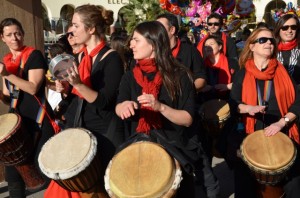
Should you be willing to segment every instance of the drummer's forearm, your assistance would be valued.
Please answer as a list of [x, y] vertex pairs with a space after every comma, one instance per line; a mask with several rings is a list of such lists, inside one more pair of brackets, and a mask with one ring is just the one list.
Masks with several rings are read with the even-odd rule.
[[44, 78], [44, 73], [45, 73], [43, 69], [32, 69], [34, 70], [29, 70], [28, 75], [28, 80], [25, 80], [13, 74], [9, 74], [6, 76], [4, 76], [2, 77], [9, 81], [16, 86], [21, 90], [29, 94], [34, 95], [38, 92], [42, 84], [45, 77]]
[[97, 92], [93, 90], [89, 87], [81, 83], [81, 84], [74, 85], [73, 88], [75, 88], [84, 98], [88, 103], [93, 103], [96, 99], [98, 96], [98, 92]]

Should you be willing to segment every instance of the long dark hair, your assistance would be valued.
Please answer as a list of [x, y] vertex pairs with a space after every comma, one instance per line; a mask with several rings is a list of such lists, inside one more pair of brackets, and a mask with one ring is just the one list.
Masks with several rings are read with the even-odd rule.
[[298, 47], [300, 47], [300, 24], [299, 20], [297, 16], [293, 14], [288, 14], [281, 16], [279, 20], [277, 22], [274, 29], [274, 35], [277, 42], [277, 43], [281, 42], [280, 31], [280, 30], [288, 20], [292, 18], [295, 19], [297, 27], [295, 39], [297, 39], [298, 43]]
[[163, 81], [163, 83], [167, 90], [172, 100], [176, 102], [176, 96], [181, 95], [182, 93], [180, 82], [181, 77], [183, 72], [188, 73], [190, 78], [191, 82], [193, 82], [192, 78], [186, 67], [181, 64], [173, 57], [172, 52], [170, 48], [170, 43], [168, 35], [166, 30], [164, 26], [160, 22], [156, 21], [148, 21], [150, 22], [145, 22], [138, 24], [134, 30], [135, 31], [145, 37], [148, 42], [152, 45], [155, 51], [155, 59], [157, 67], [161, 74]]

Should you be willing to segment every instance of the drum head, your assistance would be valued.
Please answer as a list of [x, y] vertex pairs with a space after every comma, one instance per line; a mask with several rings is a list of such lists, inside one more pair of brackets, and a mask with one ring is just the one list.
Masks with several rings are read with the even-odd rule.
[[8, 113], [6, 114], [0, 115], [0, 143], [1, 143], [6, 140], [14, 133], [15, 133], [20, 126], [21, 119], [19, 115], [17, 114], [12, 113]]
[[53, 58], [49, 64], [49, 69], [51, 73], [55, 78], [59, 80], [63, 80], [65, 75], [65, 77], [68, 75], [66, 71], [66, 70], [74, 65], [75, 59], [72, 55], [66, 54], [62, 54]]
[[175, 165], [174, 160], [162, 147], [157, 144], [149, 142], [139, 142], [132, 144], [118, 153], [112, 160], [111, 167], [109, 174], [109, 182], [111, 190], [118, 197], [137, 197], [141, 198], [152, 197], [160, 197], [171, 188], [174, 179]]
[[71, 128], [66, 130], [62, 131], [47, 141], [43, 146], [38, 159], [40, 167], [44, 174], [51, 178], [56, 180], [61, 179], [68, 179], [76, 175], [82, 171], [90, 164], [94, 157], [96, 153], [97, 145], [97, 141], [95, 137], [87, 130], [79, 128]]
[[284, 167], [290, 163], [293, 159], [295, 155], [295, 150], [294, 145], [290, 138], [286, 135], [281, 132], [279, 132], [273, 136], [266, 137], [263, 130], [259, 130], [247, 136], [244, 140], [241, 146], [242, 154], [245, 160], [258, 169], [267, 170], [277, 170]]
[[210, 100], [204, 103], [203, 104], [200, 110], [200, 116], [202, 113], [206, 120], [222, 120], [227, 117], [229, 116], [230, 112], [228, 103], [226, 101], [218, 99], [212, 99], [214, 100]]

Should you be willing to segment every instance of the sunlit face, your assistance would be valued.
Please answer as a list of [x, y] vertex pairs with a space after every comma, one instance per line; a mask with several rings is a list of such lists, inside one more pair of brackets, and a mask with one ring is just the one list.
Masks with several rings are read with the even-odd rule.
[[8, 46], [10, 50], [17, 51], [19, 51], [23, 46], [24, 36], [21, 31], [17, 25], [11, 25], [9, 26], [5, 26], [3, 29], [3, 35], [1, 35], [2, 41]]
[[155, 56], [154, 49], [153, 51], [153, 46], [147, 41], [145, 37], [144, 37], [140, 34], [135, 31], [132, 38], [130, 42], [130, 47], [132, 50], [134, 57], [135, 60], [138, 60], [150, 58], [154, 58]]
[[73, 23], [72, 30], [74, 37], [76, 45], [77, 44], [83, 44], [88, 45], [89, 42], [91, 38], [92, 33], [93, 33], [90, 29], [86, 29], [83, 22], [82, 23], [81, 18], [79, 14], [78, 13], [74, 13], [72, 20], [72, 25]]
[[213, 57], [219, 54], [222, 48], [222, 46], [217, 43], [215, 39], [211, 38], [206, 40], [204, 46], [205, 44], [205, 55], [211, 57]]
[[215, 18], [211, 18], [207, 21], [208, 31], [212, 34], [213, 34], [217, 33], [220, 29], [221, 27], [219, 19]]
[[[293, 40], [296, 36], [296, 34], [297, 30], [292, 30], [292, 28], [290, 27], [286, 30], [284, 30], [280, 29], [279, 34], [282, 42], [289, 42]], [[295, 19], [293, 18], [292, 18], [288, 20], [284, 23], [283, 27], [286, 26], [296, 25], [297, 24]]]
[[[251, 44], [250, 43], [250, 48], [253, 53], [254, 59], [257, 56], [269, 58], [271, 56], [272, 56], [274, 49], [274, 44], [272, 44], [270, 40], [268, 40], [264, 43], [260, 43], [258, 42]], [[262, 31], [257, 35], [256, 39], [263, 38], [263, 37], [268, 38], [274, 38], [271, 32], [267, 31]]]

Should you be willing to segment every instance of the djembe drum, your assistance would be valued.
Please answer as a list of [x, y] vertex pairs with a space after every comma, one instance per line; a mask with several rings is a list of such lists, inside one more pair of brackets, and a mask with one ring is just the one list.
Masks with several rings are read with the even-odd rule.
[[47, 141], [43, 146], [38, 158], [39, 165], [43, 173], [48, 177], [52, 179], [59, 184], [59, 185], [67, 190], [75, 192], [82, 192], [81, 197], [93, 197], [94, 193], [98, 197], [108, 197], [103, 186], [102, 190], [100, 182], [103, 177], [103, 173], [99, 157], [97, 154], [97, 138], [89, 131], [82, 128], [70, 128], [60, 132]]
[[294, 145], [290, 138], [281, 132], [269, 137], [266, 137], [263, 130], [259, 130], [247, 136], [242, 143], [240, 148], [243, 161], [245, 162], [253, 173], [255, 177], [259, 184], [260, 191], [258, 192], [262, 197], [267, 198], [265, 197], [273, 198], [280, 197], [284, 194], [282, 187], [278, 184], [286, 175], [288, 171], [294, 163], [296, 156], [296, 150]]
[[115, 155], [107, 167], [105, 175], [105, 187], [110, 197], [117, 198], [125, 197], [130, 198], [138, 197], [141, 198], [158, 197], [169, 198], [175, 195], [182, 178], [182, 174], [179, 163], [165, 151], [163, 147], [155, 143], [151, 142], [142, 141], [131, 144]]
[[34, 164], [34, 159], [33, 154], [34, 144], [33, 139], [27, 131], [22, 126], [22, 122], [21, 118], [18, 114], [12, 113], [8, 113], [6, 114], [0, 115], [0, 162], [6, 166], [14, 166], [20, 174], [24, 181], [26, 186], [27, 190], [32, 191], [38, 190], [40, 188], [45, 184], [45, 182], [41, 174]]
[[199, 111], [201, 121], [202, 125], [206, 130], [208, 134], [212, 139], [212, 142], [213, 148], [212, 152], [215, 157], [221, 157], [221, 156], [218, 152], [215, 147], [215, 145], [220, 134], [226, 122], [230, 117], [230, 110], [229, 105], [226, 101], [219, 99], [214, 99], [203, 103]]

